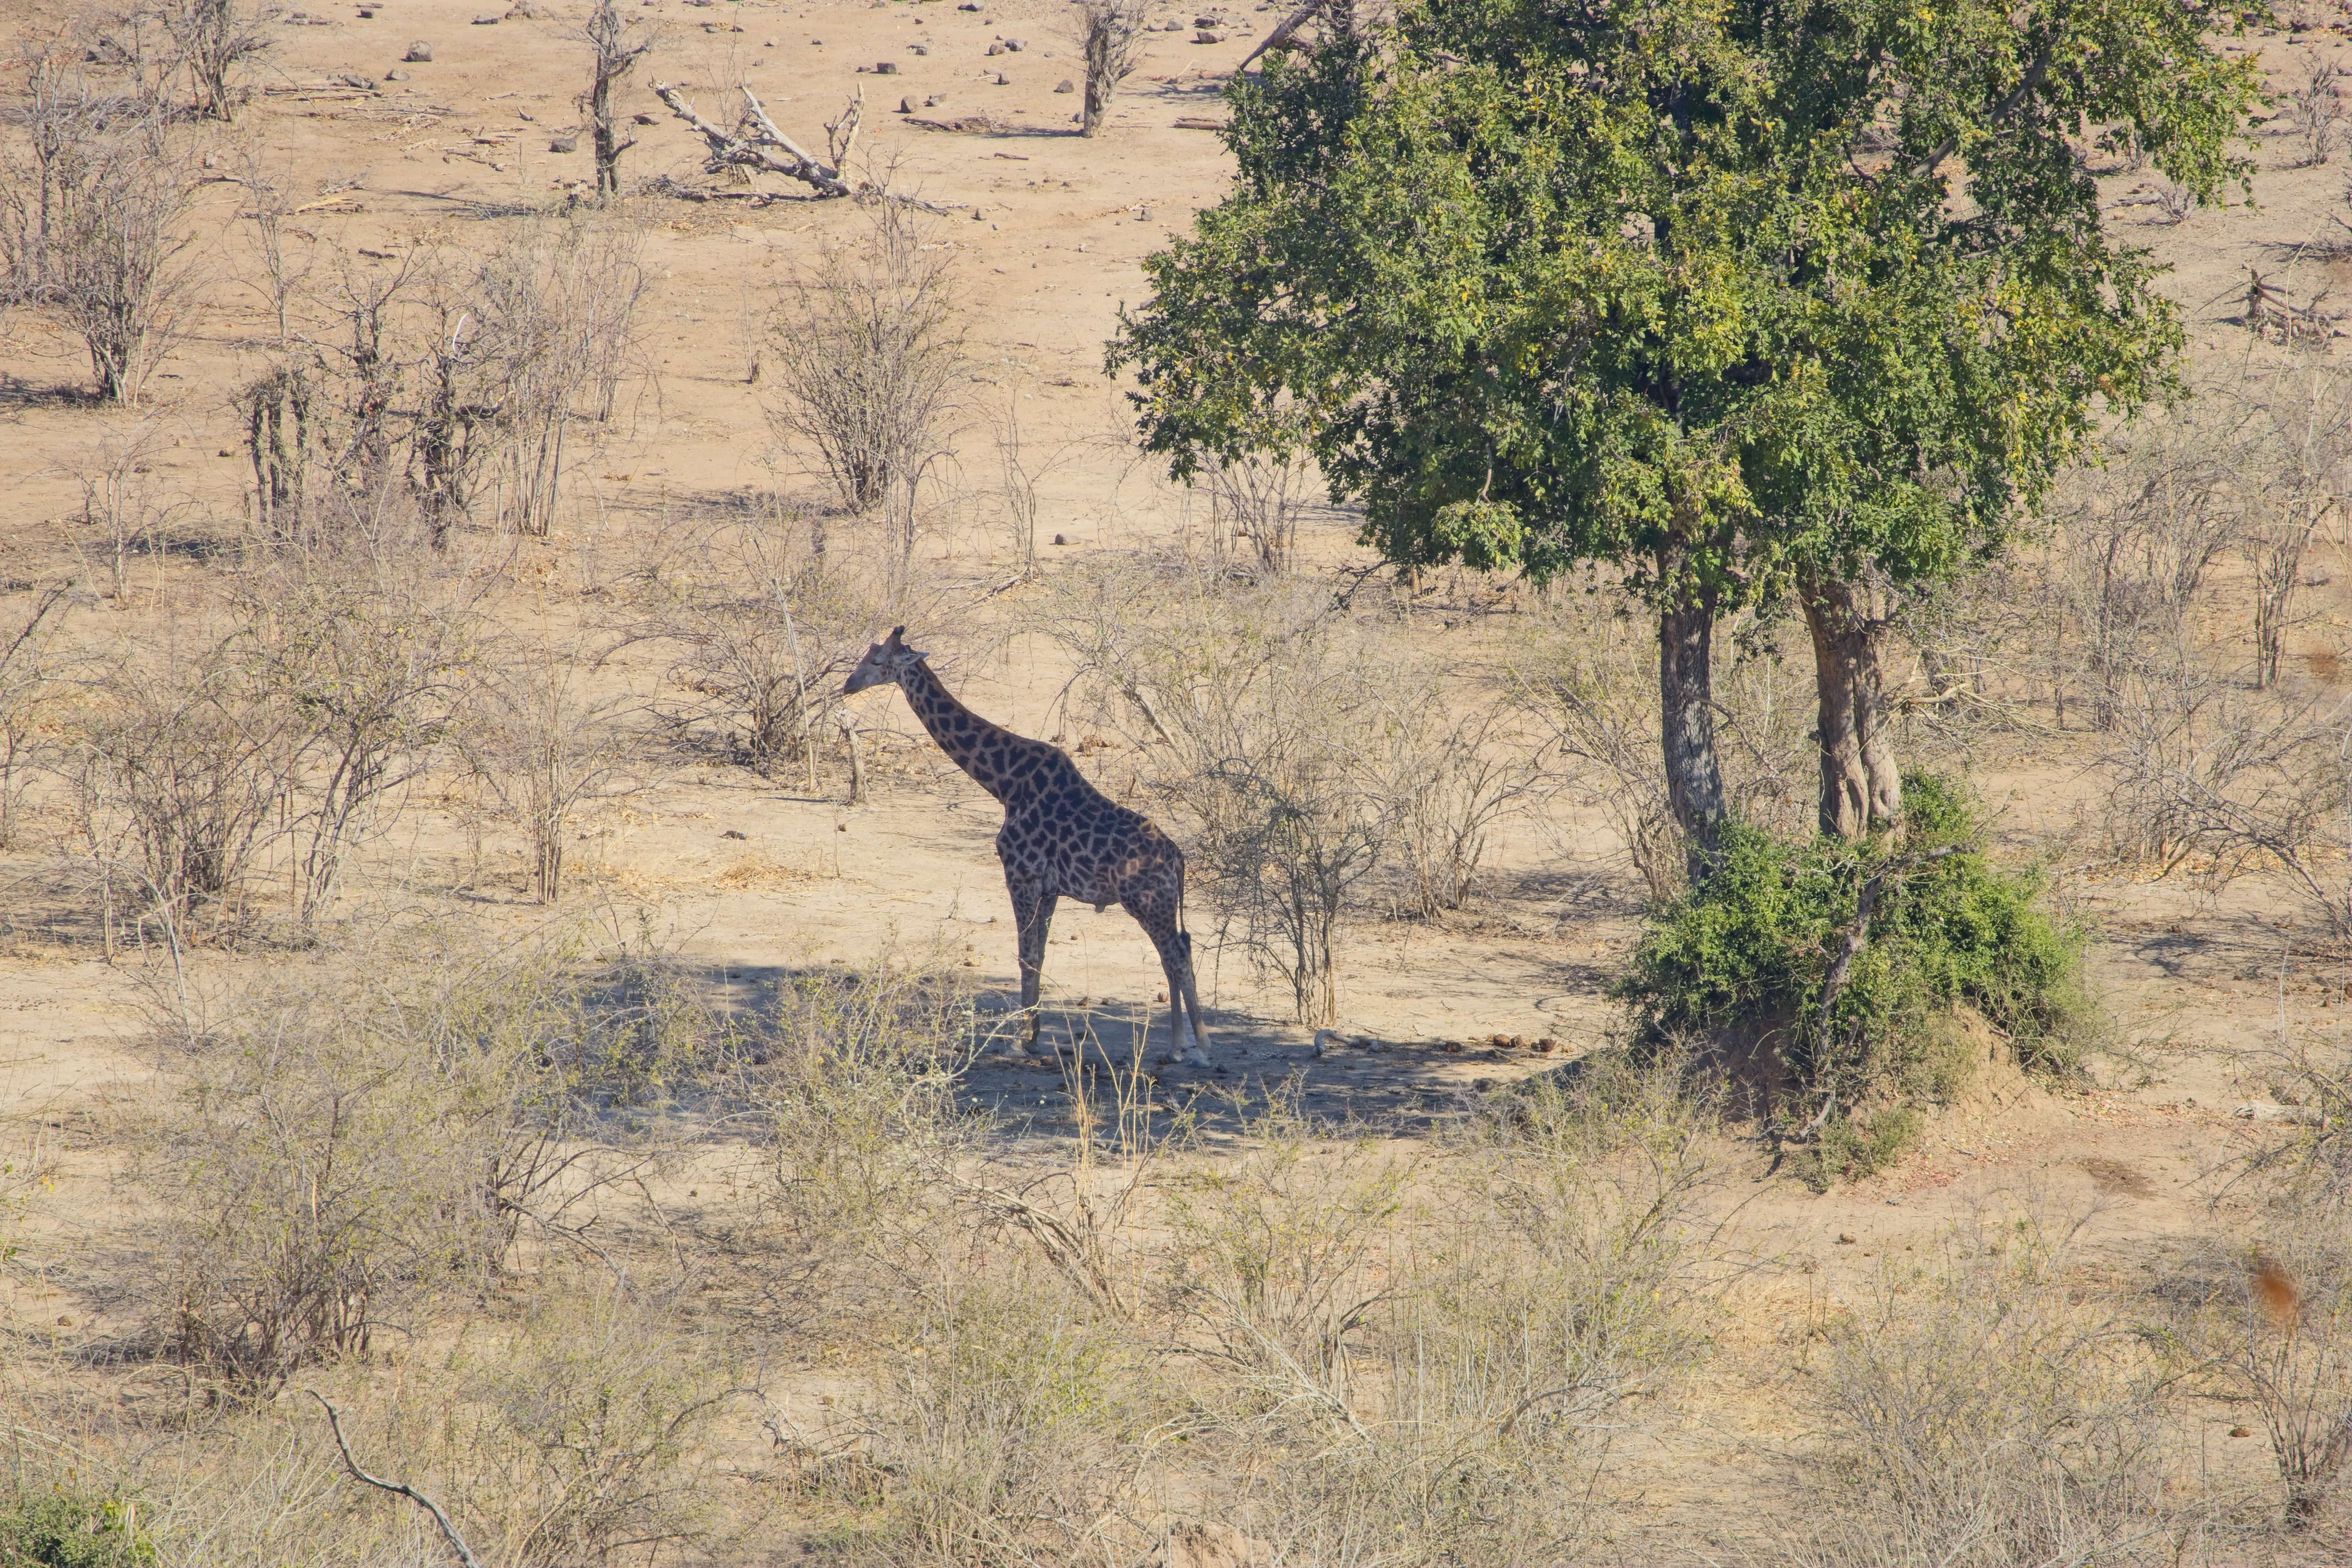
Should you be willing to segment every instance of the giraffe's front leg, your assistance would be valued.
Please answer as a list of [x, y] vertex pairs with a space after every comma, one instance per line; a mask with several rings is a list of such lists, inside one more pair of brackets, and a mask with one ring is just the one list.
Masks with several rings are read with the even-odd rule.
[[1025, 1045], [1034, 1048], [1038, 1037], [1041, 1022], [1039, 1005], [1043, 957], [1056, 898], [1046, 892], [1043, 881], [1015, 877], [1008, 867], [1007, 884], [1016, 923], [1022, 1008], [1026, 1017]]

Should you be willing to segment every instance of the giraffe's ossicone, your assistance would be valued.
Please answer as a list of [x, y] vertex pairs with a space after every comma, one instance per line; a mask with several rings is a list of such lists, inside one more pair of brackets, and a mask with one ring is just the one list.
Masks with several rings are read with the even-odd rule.
[[843, 688], [845, 696], [887, 681], [899, 686], [919, 721], [953, 763], [1004, 806], [1004, 821], [996, 837], [1017, 931], [1022, 1005], [1032, 1046], [1038, 1037], [1041, 964], [1054, 908], [1065, 897], [1090, 903], [1099, 911], [1116, 902], [1129, 910], [1154, 943], [1166, 974], [1171, 1022], [1171, 1055], [1191, 1066], [1209, 1063], [1188, 934], [1182, 926], [1183, 855], [1175, 843], [1142, 816], [1111, 801], [1087, 781], [1067, 755], [1047, 742], [1018, 735], [978, 717], [947, 691], [921, 652], [905, 646], [902, 626], [869, 648]]

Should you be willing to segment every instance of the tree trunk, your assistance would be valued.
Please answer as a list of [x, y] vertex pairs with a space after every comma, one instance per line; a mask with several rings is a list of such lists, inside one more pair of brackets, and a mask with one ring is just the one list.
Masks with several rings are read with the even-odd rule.
[[1659, 679], [1663, 758], [1670, 805], [1685, 839], [1687, 873], [1694, 887], [1704, 881], [1713, 863], [1725, 811], [1723, 784], [1716, 744], [1711, 679], [1711, 645], [1716, 597], [1711, 590], [1690, 590], [1680, 595], [1661, 610], [1659, 625]]
[[1817, 735], [1821, 773], [1819, 820], [1822, 832], [1852, 840], [1893, 824], [1901, 812], [1901, 786], [1882, 688], [1878, 644], [1883, 626], [1865, 612], [1852, 584], [1808, 578], [1799, 587], [1815, 652], [1818, 697]]

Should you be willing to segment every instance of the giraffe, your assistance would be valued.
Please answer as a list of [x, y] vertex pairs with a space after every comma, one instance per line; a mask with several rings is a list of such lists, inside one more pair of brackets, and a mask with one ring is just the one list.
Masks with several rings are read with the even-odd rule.
[[1110, 801], [1088, 782], [1067, 755], [1047, 742], [1020, 736], [978, 717], [947, 691], [922, 652], [904, 645], [902, 626], [869, 648], [842, 689], [846, 696], [888, 681], [898, 684], [914, 712], [952, 762], [1006, 808], [996, 840], [1016, 923], [1022, 1008], [1027, 1017], [1027, 1044], [1034, 1049], [1040, 1027], [1038, 1002], [1044, 950], [1055, 906], [1064, 897], [1093, 904], [1097, 913], [1118, 902], [1138, 921], [1159, 953], [1166, 977], [1171, 1016], [1171, 1058], [1192, 1067], [1210, 1065], [1188, 937], [1181, 921], [1184, 857], [1176, 844], [1144, 817]]

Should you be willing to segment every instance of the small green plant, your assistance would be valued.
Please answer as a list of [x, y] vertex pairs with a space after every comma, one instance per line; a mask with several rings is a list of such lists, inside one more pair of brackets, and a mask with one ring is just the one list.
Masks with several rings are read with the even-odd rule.
[[0, 1568], [136, 1568], [161, 1561], [152, 1540], [139, 1528], [137, 1503], [113, 1492], [80, 1491], [58, 1488], [46, 1490], [18, 1489], [0, 1496]]
[[1972, 1013], [2005, 1035], [2021, 1066], [2053, 1075], [2070, 1070], [2091, 1011], [2080, 973], [2079, 939], [2042, 909], [2038, 874], [2002, 870], [1981, 853], [1974, 806], [1958, 788], [1930, 774], [1907, 779], [1902, 832], [1852, 844], [1825, 837], [1791, 844], [1740, 822], [1726, 828], [1715, 874], [1655, 914], [1615, 992], [1633, 1011], [1639, 1037], [1652, 1051], [1676, 1041], [1756, 1077], [1769, 1123], [1822, 1182], [1867, 1173], [1889, 1162], [1916, 1132], [1917, 1107], [1957, 1093], [1973, 1066], [1964, 1014]]

